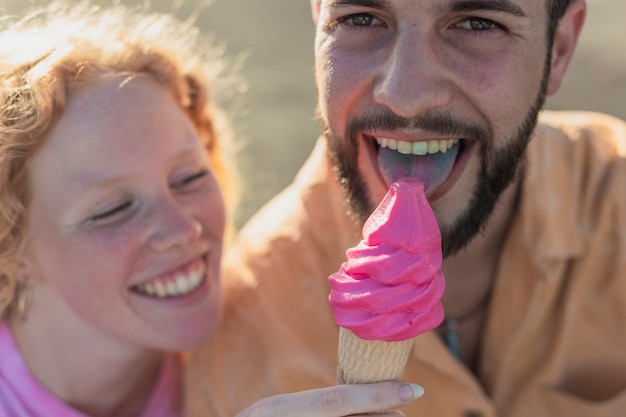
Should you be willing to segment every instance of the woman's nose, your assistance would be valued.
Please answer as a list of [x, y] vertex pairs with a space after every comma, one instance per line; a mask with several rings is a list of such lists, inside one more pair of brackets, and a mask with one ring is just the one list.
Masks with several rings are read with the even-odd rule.
[[194, 242], [201, 236], [203, 227], [201, 222], [190, 213], [183, 207], [173, 202], [167, 202], [153, 215], [153, 223], [151, 227], [152, 231], [150, 235], [150, 246], [157, 251], [163, 251], [188, 245]]

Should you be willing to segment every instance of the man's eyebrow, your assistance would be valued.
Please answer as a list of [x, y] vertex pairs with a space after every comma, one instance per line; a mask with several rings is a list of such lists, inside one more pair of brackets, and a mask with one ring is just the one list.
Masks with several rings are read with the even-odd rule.
[[[496, 11], [508, 13], [520, 17], [528, 17], [522, 8], [510, 0], [461, 0], [459, 1], [454, 1], [448, 6], [441, 5], [438, 9], [456, 12], [489, 11]], [[392, 7], [389, 0], [326, 0], [325, 3], [327, 7], [338, 7], [360, 6], [378, 9], [384, 9]]]
[[520, 17], [527, 17], [527, 15], [521, 7], [509, 0], [463, 0], [454, 2], [448, 7], [444, 6], [443, 9], [448, 9], [454, 12], [490, 11], [496, 11], [508, 13]]
[[323, 2], [326, 6], [340, 8], [340, 7], [359, 6], [377, 9], [382, 9], [391, 7], [389, 0], [327, 0]]

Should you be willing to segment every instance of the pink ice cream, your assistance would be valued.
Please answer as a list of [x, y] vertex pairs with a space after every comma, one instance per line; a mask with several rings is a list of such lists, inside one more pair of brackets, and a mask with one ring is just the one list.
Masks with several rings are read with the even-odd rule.
[[361, 339], [395, 341], [408, 339], [437, 327], [443, 320], [443, 309], [440, 301], [445, 287], [444, 277], [440, 270], [442, 262], [441, 237], [437, 221], [425, 196], [423, 183], [413, 178], [401, 178], [391, 186], [386, 196], [363, 226], [363, 239], [356, 247], [346, 250], [347, 261], [343, 263], [339, 271], [329, 277], [331, 288], [329, 300], [334, 312], [335, 321], [340, 326], [350, 330]]

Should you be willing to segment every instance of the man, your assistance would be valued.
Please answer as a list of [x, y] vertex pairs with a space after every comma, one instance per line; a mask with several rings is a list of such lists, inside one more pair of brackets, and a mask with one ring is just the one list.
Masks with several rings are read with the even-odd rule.
[[[191, 415], [227, 415], [266, 395], [333, 384], [335, 380], [337, 330], [328, 301], [328, 278], [345, 259], [345, 250], [359, 242], [361, 226], [394, 180], [405, 175], [421, 178], [442, 233], [446, 287], [443, 303], [446, 317], [440, 329], [418, 336], [403, 379], [420, 383], [426, 390], [424, 397], [402, 410], [408, 416], [619, 416], [626, 407], [626, 295], [626, 194], [622, 185], [626, 174], [626, 123], [600, 114], [540, 112], [546, 95], [557, 93], [573, 52], [586, 15], [585, 0], [311, 0], [316, 30], [315, 50], [320, 122], [324, 135], [292, 184], [260, 211], [241, 232], [228, 261], [225, 325], [215, 343], [191, 354], [188, 381]], [[213, 401], [223, 408], [205, 409]], [[445, 344], [454, 334], [458, 343]]]

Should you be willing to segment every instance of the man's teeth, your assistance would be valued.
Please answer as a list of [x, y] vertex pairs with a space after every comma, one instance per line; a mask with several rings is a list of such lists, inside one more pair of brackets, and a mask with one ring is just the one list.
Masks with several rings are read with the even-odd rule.
[[203, 263], [201, 267], [197, 268], [185, 274], [180, 274], [174, 279], [169, 279], [166, 281], [154, 281], [149, 283], [136, 286], [135, 288], [141, 292], [150, 295], [156, 296], [161, 298], [184, 295], [190, 293], [198, 287], [202, 281], [205, 274], [205, 268]]
[[396, 151], [402, 154], [425, 155], [440, 152], [444, 153], [455, 145], [459, 140], [457, 139], [410, 142], [386, 138], [376, 138], [377, 143], [379, 144], [381, 148], [388, 148]]

